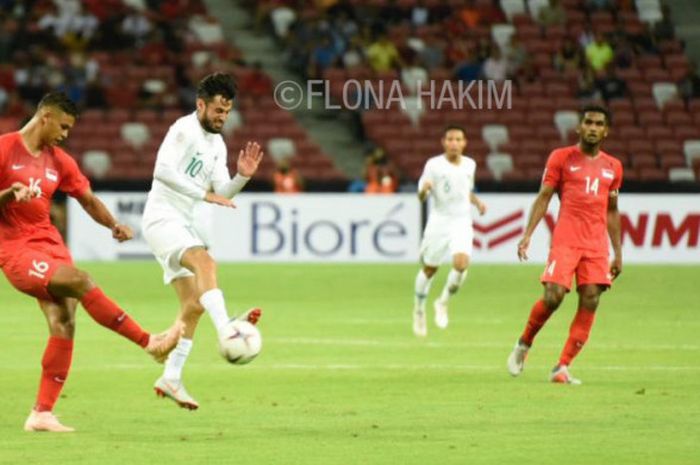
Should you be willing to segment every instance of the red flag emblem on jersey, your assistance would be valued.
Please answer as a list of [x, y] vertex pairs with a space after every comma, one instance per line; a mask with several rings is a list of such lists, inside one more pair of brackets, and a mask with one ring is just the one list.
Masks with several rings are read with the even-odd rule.
[[55, 170], [48, 168], [47, 168], [45, 172], [45, 177], [50, 180], [56, 182], [58, 177], [58, 172]]

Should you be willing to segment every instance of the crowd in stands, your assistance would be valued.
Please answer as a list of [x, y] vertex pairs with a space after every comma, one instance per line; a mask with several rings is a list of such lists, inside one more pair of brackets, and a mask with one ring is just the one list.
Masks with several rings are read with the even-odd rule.
[[[587, 101], [599, 101], [624, 110], [623, 121], [643, 126], [636, 116], [653, 97], [652, 86], [659, 81], [675, 83], [677, 101], [666, 108], [655, 108], [661, 113], [669, 109], [688, 111], [691, 123], [700, 107], [700, 80], [695, 67], [683, 53], [683, 44], [676, 36], [668, 5], [660, 5], [660, 17], [653, 22], [643, 22], [633, 0], [530, 0], [521, 2], [530, 9], [517, 14], [506, 11], [500, 0], [454, 0], [441, 2], [428, 0], [322, 0], [314, 2], [291, 0], [269, 0], [249, 3], [255, 9], [258, 28], [268, 27], [284, 51], [288, 66], [305, 78], [350, 79], [400, 79], [405, 94], [415, 93], [419, 82], [447, 79], [466, 82], [478, 79], [498, 81], [512, 80], [517, 90], [513, 108], [528, 113], [537, 109], [529, 106], [528, 99], [549, 98], [552, 104], [558, 98], [566, 102], [562, 110], [575, 110]], [[407, 157], [386, 147], [408, 178], [416, 179], [415, 163], [403, 164]], [[635, 169], [631, 177], [661, 179], [663, 169], [670, 167], [659, 161], [656, 173], [648, 170], [642, 175]], [[372, 125], [365, 124], [371, 142], [386, 145], [371, 134]], [[420, 131], [421, 122], [411, 121], [420, 139], [427, 136]], [[626, 147], [620, 152], [626, 164], [631, 153]], [[503, 26], [507, 33], [500, 35], [496, 29]], [[553, 130], [554, 123], [550, 114], [549, 122]], [[682, 157], [682, 148], [675, 154]]]

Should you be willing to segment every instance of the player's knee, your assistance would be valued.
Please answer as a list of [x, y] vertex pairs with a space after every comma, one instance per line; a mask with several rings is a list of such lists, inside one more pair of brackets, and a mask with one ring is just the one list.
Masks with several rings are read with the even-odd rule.
[[205, 249], [196, 249], [193, 254], [193, 265], [197, 273], [216, 273], [216, 263], [213, 259]]
[[597, 286], [586, 286], [579, 289], [579, 296], [580, 304], [579, 306], [588, 310], [595, 311], [598, 306], [600, 298], [600, 292]]
[[81, 270], [75, 269], [71, 269], [65, 272], [57, 272], [49, 286], [51, 291], [55, 292], [58, 296], [81, 297], [91, 289], [95, 287], [89, 274]]
[[51, 335], [67, 339], [72, 339], [75, 331], [75, 320], [74, 315], [66, 313], [62, 314], [51, 315], [48, 322]]
[[548, 289], [545, 291], [544, 300], [545, 306], [551, 311], [555, 311], [561, 304], [564, 298], [565, 292], [553, 289]]
[[437, 267], [434, 267], [424, 266], [423, 271], [427, 278], [432, 278], [435, 274], [437, 271]]
[[469, 257], [466, 255], [457, 255], [453, 260], [453, 268], [460, 273], [465, 271], [468, 268], [469, 264]]

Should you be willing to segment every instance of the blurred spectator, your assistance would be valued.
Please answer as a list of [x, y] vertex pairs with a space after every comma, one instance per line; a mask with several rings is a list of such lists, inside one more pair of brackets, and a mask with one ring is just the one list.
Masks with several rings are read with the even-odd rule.
[[600, 98], [600, 92], [596, 84], [595, 74], [588, 63], [586, 63], [578, 76], [578, 88], [575, 96], [580, 99], [592, 100], [596, 100]]
[[662, 12], [662, 19], [654, 24], [654, 36], [656, 41], [670, 40], [674, 39], [675, 35], [675, 30], [672, 18], [671, 17], [671, 12], [670, 8], [668, 4], [662, 4], [661, 10]]
[[364, 53], [364, 49], [361, 38], [358, 36], [354, 36], [351, 40], [347, 48], [342, 57], [342, 61], [344, 68], [351, 69], [361, 65], [364, 63], [366, 58]]
[[590, 44], [594, 42], [595, 38], [595, 34], [592, 27], [591, 23], [587, 22], [585, 25], [578, 38], [578, 42], [580, 46], [585, 50]]
[[548, 4], [540, 9], [537, 20], [541, 26], [548, 27], [558, 25], [565, 25], [567, 17], [566, 12], [559, 0], [549, 0]]
[[437, 68], [443, 67], [445, 63], [444, 45], [436, 35], [429, 35], [425, 40], [424, 46], [422, 50], [419, 54], [422, 64], [423, 62], [424, 67], [430, 70]]
[[527, 50], [515, 34], [510, 39], [510, 41], [507, 45], [504, 52], [508, 65], [508, 72], [509, 76], [516, 76], [526, 61], [530, 59], [530, 57]]
[[467, 28], [472, 29], [476, 27], [480, 24], [481, 20], [481, 13], [480, 9], [475, 6], [474, 0], [468, 0], [467, 5], [459, 11], [458, 15], [461, 20]]
[[695, 64], [691, 64], [685, 77], [677, 83], [679, 94], [684, 100], [696, 99], [700, 99], [700, 77], [698, 74]]
[[411, 24], [415, 27], [422, 26], [426, 25], [429, 21], [430, 17], [430, 13], [429, 9], [425, 5], [425, 0], [417, 0], [416, 4], [412, 7], [411, 12]]
[[615, 6], [615, 0], [585, 0], [585, 3], [584, 3], [586, 10], [590, 11], [593, 10], [614, 10]]
[[333, 65], [336, 60], [337, 60], [336, 49], [332, 43], [328, 36], [324, 36], [316, 47], [312, 50], [309, 64], [308, 75], [313, 78], [321, 76], [324, 70]]
[[285, 158], [278, 162], [273, 177], [274, 192], [279, 193], [297, 193], [303, 191], [303, 181], [297, 170], [291, 167], [289, 159]]
[[484, 62], [482, 70], [483, 76], [488, 80], [499, 81], [497, 82], [504, 81], [508, 76], [508, 61], [503, 55], [499, 47], [498, 46], [494, 46], [490, 55]]
[[636, 56], [636, 54], [633, 46], [626, 37], [622, 37], [617, 42], [614, 47], [614, 65], [619, 68], [628, 68], [633, 66]]
[[382, 33], [376, 42], [372, 43], [368, 48], [366, 53], [370, 65], [375, 72], [385, 72], [395, 68], [401, 67], [403, 63], [397, 49], [394, 44], [390, 41], [385, 33]]
[[482, 65], [470, 52], [463, 61], [456, 66], [455, 71], [455, 79], [465, 82], [469, 82], [480, 78], [482, 73]]
[[398, 185], [398, 177], [395, 169], [393, 165], [388, 159], [385, 152], [382, 148], [378, 147], [371, 151], [366, 159], [365, 168], [365, 175], [366, 183], [365, 192], [371, 194], [383, 194], [396, 192]]
[[613, 68], [609, 67], [603, 76], [596, 80], [596, 87], [600, 92], [601, 97], [607, 102], [614, 99], [626, 97], [627, 88], [625, 81], [617, 76]]
[[572, 38], [568, 37], [564, 39], [561, 47], [554, 58], [554, 65], [557, 70], [561, 72], [572, 70], [577, 70], [581, 68], [583, 64], [583, 54], [581, 48]]
[[121, 30], [124, 35], [130, 39], [130, 43], [137, 47], [141, 47], [151, 32], [153, 27], [149, 19], [142, 13], [135, 9], [133, 9], [123, 18], [121, 25]]
[[426, 89], [428, 88], [428, 83], [429, 77], [427, 71], [417, 63], [417, 56], [412, 56], [407, 66], [401, 69], [401, 80], [410, 95], [415, 95], [419, 88]]
[[603, 71], [613, 59], [614, 55], [612, 47], [606, 40], [602, 32], [597, 32], [594, 41], [586, 47], [585, 54], [587, 60], [594, 72]]

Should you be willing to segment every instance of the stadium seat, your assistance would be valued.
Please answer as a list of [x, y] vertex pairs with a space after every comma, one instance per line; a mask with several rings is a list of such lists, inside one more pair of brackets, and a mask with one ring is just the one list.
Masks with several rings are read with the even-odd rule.
[[577, 127], [579, 120], [578, 113], [574, 111], [568, 111], [564, 110], [555, 112], [554, 117], [554, 124], [559, 132], [562, 141], [568, 140], [569, 133]]
[[652, 94], [656, 102], [658, 108], [662, 109], [667, 102], [676, 99], [678, 96], [678, 89], [675, 83], [667, 82], [655, 82], [652, 87]]
[[695, 182], [696, 178], [693, 169], [688, 167], [674, 167], [670, 168], [668, 173], [669, 181], [674, 182]]
[[513, 170], [513, 160], [510, 154], [495, 152], [493, 153], [489, 153], [486, 159], [487, 166], [495, 179], [499, 181], [502, 180], [504, 174]]
[[279, 161], [296, 155], [297, 151], [293, 141], [287, 138], [270, 138], [267, 143], [267, 151], [274, 161]]
[[509, 140], [508, 128], [503, 125], [498, 124], [496, 125], [487, 125], [483, 126], [482, 131], [482, 139], [487, 143], [489, 147], [492, 152], [496, 152], [500, 145], [507, 143]]
[[700, 140], [689, 140], [684, 142], [683, 148], [683, 152], [688, 166], [694, 166], [695, 160], [700, 159]]
[[144, 123], [138, 122], [127, 122], [122, 125], [120, 131], [122, 139], [133, 147], [138, 149], [147, 143], [150, 138], [150, 132], [148, 128]]
[[515, 27], [511, 24], [494, 24], [491, 28], [491, 35], [494, 41], [499, 47], [503, 52], [510, 42], [511, 38], [515, 31]]
[[501, 0], [501, 7], [506, 16], [509, 21], [511, 21], [515, 15], [522, 14], [526, 13], [526, 8], [524, 0]]
[[98, 180], [104, 178], [110, 170], [112, 166], [111, 158], [107, 152], [98, 150], [90, 150], [83, 153], [82, 166], [87, 175]]
[[527, 5], [530, 15], [534, 18], [538, 18], [540, 10], [545, 7], [549, 5], [549, 0], [527, 0]]

